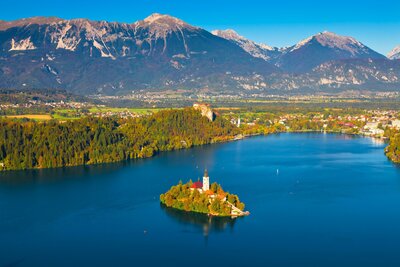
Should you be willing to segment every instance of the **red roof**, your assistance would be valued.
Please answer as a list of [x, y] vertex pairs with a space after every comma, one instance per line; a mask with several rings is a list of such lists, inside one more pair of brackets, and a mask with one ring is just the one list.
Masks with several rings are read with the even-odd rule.
[[192, 188], [202, 188], [203, 186], [202, 182], [198, 181], [196, 182], [194, 182], [191, 187]]

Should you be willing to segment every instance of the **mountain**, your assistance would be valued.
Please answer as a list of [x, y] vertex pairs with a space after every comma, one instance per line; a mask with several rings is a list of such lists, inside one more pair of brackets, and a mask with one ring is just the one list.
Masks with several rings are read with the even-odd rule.
[[153, 14], [145, 19], [131, 24], [81, 19], [66, 20], [57, 18], [38, 17], [10, 22], [0, 22], [0, 86], [8, 88], [59, 88], [81, 93], [99, 93], [114, 94], [139, 89], [190, 88], [206, 88], [210, 86], [223, 90], [225, 86], [235, 87], [238, 82], [231, 78], [235, 76], [265, 75], [278, 71], [276, 67], [258, 58], [254, 58], [236, 45], [205, 30], [188, 24], [181, 20], [167, 15]]
[[400, 45], [396, 47], [393, 50], [388, 53], [387, 57], [390, 59], [400, 59]]
[[0, 21], [0, 30], [5, 30], [9, 28], [15, 27], [19, 27], [28, 25], [33, 24], [39, 24], [37, 25], [46, 24], [56, 23], [63, 20], [57, 17], [33, 17], [31, 18], [26, 18], [14, 21], [9, 22], [1, 20]]
[[365, 59], [369, 58], [374, 59], [383, 59], [386, 57], [369, 48], [360, 42], [351, 37], [340, 36], [326, 31], [310, 37], [293, 46], [283, 49], [282, 54], [276, 63], [276, 65], [287, 71], [299, 73], [302, 73], [310, 71], [315, 67], [325, 62], [348, 59]]
[[396, 60], [390, 60], [350, 37], [345, 37], [326, 32], [315, 35], [291, 47], [280, 49], [256, 43], [241, 36], [232, 30], [210, 32], [168, 15], [154, 14], [144, 19], [131, 24], [125, 23], [76, 19], [69, 20], [53, 17], [36, 17], [7, 22], [0, 20], [0, 89], [44, 89], [63, 90], [84, 95], [100, 94], [109, 95], [120, 95], [130, 93], [134, 90], [160, 91], [171, 89], [183, 89], [193, 91], [222, 92], [259, 92], [273, 90], [277, 93], [290, 90], [306, 90], [311, 91], [345, 89], [359, 89], [368, 88], [372, 90], [391, 89], [395, 90], [400, 88], [400, 63]]
[[319, 78], [318, 84], [336, 87], [345, 86], [351, 86], [352, 88], [363, 87], [363, 89], [379, 89], [398, 88], [398, 83], [400, 79], [400, 62], [386, 59], [352, 59], [354, 60], [333, 61], [325, 63], [314, 69], [313, 74]]
[[311, 88], [318, 89], [321, 91], [330, 91], [338, 89], [347, 90], [364, 90], [377, 91], [398, 90], [400, 78], [400, 62], [386, 59], [345, 59], [347, 60], [335, 61], [330, 61], [322, 64], [315, 68], [310, 72], [305, 75], [300, 75], [301, 78], [297, 80], [297, 86], [300, 88]]
[[266, 61], [270, 61], [277, 58], [281, 53], [278, 48], [269, 46], [264, 44], [257, 43], [246, 38], [240, 35], [232, 29], [228, 29], [226, 30], [216, 30], [212, 31], [213, 34], [220, 37], [228, 40], [238, 45], [244, 50], [254, 57], [263, 59]]
[[[313, 68], [316, 68], [325, 63], [338, 61], [343, 62], [348, 59], [385, 59], [385, 57], [369, 48], [353, 38], [349, 37], [340, 36], [330, 32], [323, 32], [308, 38], [291, 47], [281, 48], [271, 47], [263, 44], [259, 44], [240, 35], [233, 30], [216, 30], [211, 33], [228, 40], [243, 48], [247, 52], [254, 57], [261, 58], [290, 73], [307, 73], [312, 72]], [[337, 64], [330, 64], [331, 68]], [[328, 67], [326, 64], [322, 67]]]
[[[267, 76], [247, 78], [247, 84], [242, 88], [248, 90], [265, 90], [277, 95], [288, 92], [297, 93], [328, 92], [338, 92], [346, 90], [353, 90], [358, 91], [362, 90], [377, 91], [398, 91], [400, 84], [400, 60], [378, 59], [346, 59], [348, 60], [332, 61], [326, 62], [316, 67], [310, 72], [299, 74], [282, 73], [278, 75], [272, 74]], [[249, 84], [256, 84], [259, 88], [250, 87]]]

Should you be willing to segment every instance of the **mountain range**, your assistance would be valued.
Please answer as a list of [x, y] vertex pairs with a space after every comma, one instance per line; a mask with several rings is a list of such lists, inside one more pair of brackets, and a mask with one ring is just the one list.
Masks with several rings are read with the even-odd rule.
[[210, 32], [168, 15], [153, 14], [143, 20], [131, 24], [83, 19], [66, 20], [54, 17], [35, 17], [8, 22], [0, 20], [0, 87], [8, 89], [63, 89], [80, 94], [101, 94], [112, 95], [129, 93], [134, 90], [154, 90], [158, 91], [170, 89], [205, 90], [218, 92], [259, 91], [272, 90], [282, 92], [293, 90], [325, 91], [354, 89], [377, 90], [394, 90], [400, 87], [400, 46], [396, 48], [386, 57], [380, 54], [351, 37], [340, 36], [330, 32], [321, 32], [289, 47], [279, 48], [257, 43], [241, 36], [232, 30], [218, 30]]

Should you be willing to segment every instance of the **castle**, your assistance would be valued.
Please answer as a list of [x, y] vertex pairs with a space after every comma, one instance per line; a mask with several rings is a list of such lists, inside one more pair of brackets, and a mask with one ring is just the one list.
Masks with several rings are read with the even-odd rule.
[[202, 116], [205, 117], [207, 117], [210, 121], [214, 121], [216, 117], [216, 115], [214, 111], [212, 110], [210, 105], [209, 104], [199, 103], [194, 103], [193, 106], [194, 109], [200, 111]]

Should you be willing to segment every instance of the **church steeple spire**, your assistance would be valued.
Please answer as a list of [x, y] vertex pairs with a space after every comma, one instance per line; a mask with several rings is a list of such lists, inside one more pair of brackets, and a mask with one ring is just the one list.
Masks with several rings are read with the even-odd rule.
[[203, 188], [202, 188], [204, 192], [209, 190], [210, 189], [210, 185], [208, 173], [207, 169], [205, 169], [203, 179]]

